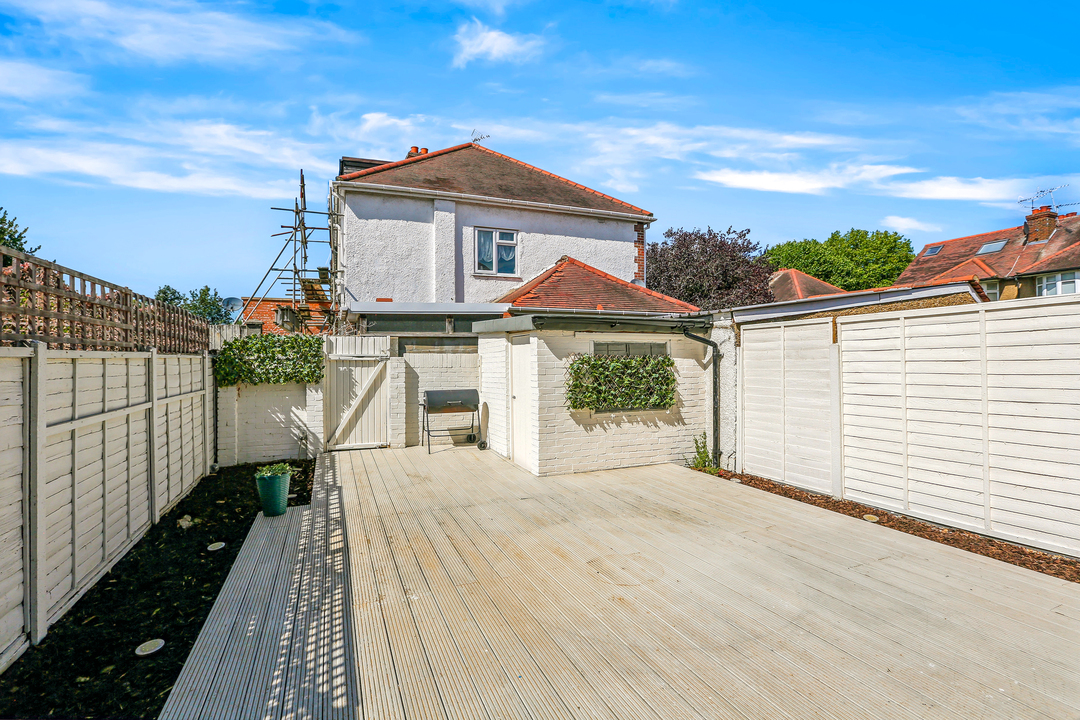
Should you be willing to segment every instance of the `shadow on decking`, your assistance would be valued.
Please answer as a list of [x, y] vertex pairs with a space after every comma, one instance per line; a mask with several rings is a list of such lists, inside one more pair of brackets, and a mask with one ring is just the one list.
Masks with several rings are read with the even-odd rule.
[[359, 702], [347, 577], [348, 562], [341, 486], [333, 454], [319, 457], [311, 506], [290, 507], [286, 515], [270, 518], [258, 515], [159, 717], [164, 719], [183, 718], [355, 718]]

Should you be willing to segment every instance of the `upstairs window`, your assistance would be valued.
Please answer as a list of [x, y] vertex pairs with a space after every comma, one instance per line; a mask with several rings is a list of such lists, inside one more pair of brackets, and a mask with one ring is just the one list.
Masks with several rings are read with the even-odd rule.
[[619, 356], [628, 357], [651, 356], [664, 356], [668, 354], [667, 343], [615, 342], [594, 342], [593, 354], [600, 356]]
[[986, 294], [992, 302], [1000, 299], [1000, 286], [998, 280], [986, 280], [981, 283]]
[[926, 248], [924, 255], [924, 257], [928, 257], [936, 255], [941, 251], [943, 247], [942, 245]]
[[1077, 272], [1066, 272], [1057, 274], [1038, 276], [1036, 279], [1036, 292], [1037, 296], [1050, 296], [1066, 294], [1072, 294], [1077, 292]]
[[476, 229], [476, 272], [480, 274], [505, 275], [513, 276], [517, 275], [516, 261], [516, 232], [507, 230], [489, 229]]
[[1008, 240], [1000, 240], [988, 242], [982, 245], [976, 254], [981, 255], [995, 253], [1001, 250], [1006, 244]]

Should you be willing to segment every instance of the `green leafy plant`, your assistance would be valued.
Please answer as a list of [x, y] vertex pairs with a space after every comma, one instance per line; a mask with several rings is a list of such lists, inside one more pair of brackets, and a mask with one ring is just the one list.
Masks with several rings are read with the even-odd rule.
[[320, 336], [308, 335], [284, 335], [264, 334], [238, 338], [225, 343], [213, 363], [215, 378], [219, 387], [226, 387], [244, 383], [255, 385], [262, 384], [280, 384], [293, 382], [314, 384], [321, 382], [323, 375], [323, 340]]
[[673, 359], [669, 356], [603, 356], [588, 354], [579, 354], [571, 357], [566, 374], [566, 390], [568, 406], [571, 410], [589, 409], [596, 411], [666, 409], [675, 404], [677, 383]]
[[689, 467], [698, 470], [705, 470], [714, 468], [715, 466], [712, 454], [708, 450], [707, 434], [703, 431], [700, 438], [694, 436], [695, 454], [688, 462]]
[[285, 475], [291, 476], [295, 469], [287, 463], [282, 462], [270, 465], [262, 466], [256, 470], [256, 478], [260, 478]]

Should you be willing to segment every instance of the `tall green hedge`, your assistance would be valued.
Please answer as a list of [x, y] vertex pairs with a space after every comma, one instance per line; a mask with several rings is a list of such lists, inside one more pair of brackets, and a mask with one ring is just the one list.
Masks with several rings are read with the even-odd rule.
[[285, 335], [263, 334], [244, 337], [226, 342], [213, 362], [214, 375], [219, 387], [233, 386], [242, 383], [252, 384], [319, 383], [323, 377], [323, 337], [311, 335]]
[[567, 369], [566, 380], [566, 392], [568, 405], [571, 410], [589, 409], [596, 411], [666, 409], [675, 404], [677, 383], [673, 359], [669, 356], [647, 356], [633, 357], [580, 354], [572, 357]]

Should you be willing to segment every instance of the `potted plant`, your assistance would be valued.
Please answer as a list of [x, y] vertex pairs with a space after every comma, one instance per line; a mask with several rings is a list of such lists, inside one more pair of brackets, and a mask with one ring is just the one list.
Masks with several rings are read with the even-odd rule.
[[259, 467], [256, 472], [256, 480], [264, 516], [269, 517], [283, 515], [286, 511], [290, 477], [295, 470], [285, 462]]

